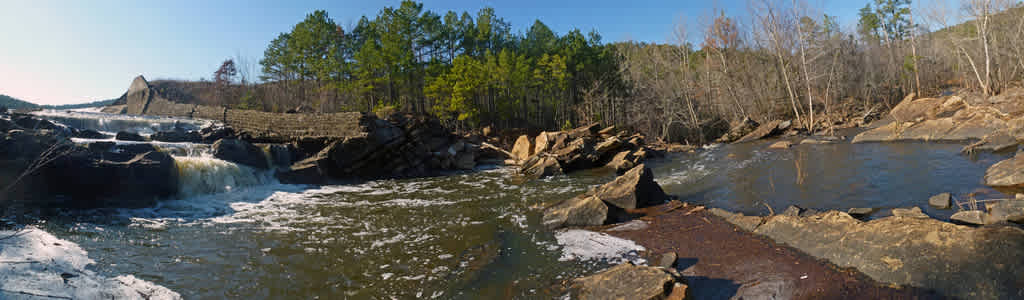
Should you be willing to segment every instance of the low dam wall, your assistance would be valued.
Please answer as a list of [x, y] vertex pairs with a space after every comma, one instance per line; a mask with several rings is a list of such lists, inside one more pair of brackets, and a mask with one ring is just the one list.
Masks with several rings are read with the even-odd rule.
[[272, 113], [249, 110], [243, 110], [192, 104], [178, 103], [162, 95], [150, 86], [143, 76], [135, 78], [126, 95], [126, 104], [121, 112], [126, 114], [164, 116], [203, 119], [218, 121], [237, 129], [265, 139], [293, 139], [302, 137], [335, 138], [366, 136], [365, 119], [361, 112], [348, 112], [317, 114], [295, 113]]

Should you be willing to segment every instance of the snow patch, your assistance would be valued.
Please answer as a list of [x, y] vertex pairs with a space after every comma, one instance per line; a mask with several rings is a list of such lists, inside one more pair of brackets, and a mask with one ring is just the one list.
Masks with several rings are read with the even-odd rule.
[[646, 264], [646, 260], [639, 257], [639, 252], [646, 251], [646, 249], [632, 241], [611, 236], [607, 234], [584, 230], [574, 229], [560, 231], [555, 233], [556, 240], [562, 246], [562, 255], [559, 260], [561, 261], [578, 260], [602, 260], [610, 263], [617, 264], [627, 260], [637, 264]]
[[85, 267], [96, 262], [87, 257], [87, 252], [74, 243], [60, 239], [38, 228], [29, 227], [19, 231], [0, 231], [0, 298], [5, 299], [66, 298], [71, 299], [181, 299], [180, 295], [164, 287], [136, 278], [131, 275], [123, 275], [112, 278], [103, 277]]

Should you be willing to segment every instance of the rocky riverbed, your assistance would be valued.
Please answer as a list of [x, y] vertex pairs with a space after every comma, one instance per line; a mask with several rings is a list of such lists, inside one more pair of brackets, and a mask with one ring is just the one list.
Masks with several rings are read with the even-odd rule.
[[[44, 170], [31, 177], [53, 186], [77, 176], [94, 176], [46, 195], [62, 217], [44, 217], [38, 228], [84, 249], [97, 262], [95, 280], [104, 281], [128, 274], [190, 298], [343, 295], [354, 297], [449, 297], [544, 298], [614, 294], [633, 289], [655, 297], [728, 298], [732, 297], [829, 298], [951, 297], [1012, 298], [1022, 285], [1015, 281], [1020, 244], [1017, 201], [992, 201], [1015, 197], [986, 187], [981, 179], [994, 170], [1014, 171], [1011, 154], [980, 147], [969, 155], [961, 154], [962, 145], [888, 142], [851, 144], [842, 138], [827, 136], [787, 136], [784, 122], [768, 122], [739, 137], [752, 137], [740, 143], [695, 149], [679, 146], [646, 147], [641, 136], [597, 125], [521, 137], [506, 150], [494, 146], [500, 138], [488, 135], [454, 135], [417, 116], [365, 117], [364, 135], [330, 140], [303, 137], [287, 143], [270, 143], [228, 126], [175, 119], [139, 130], [73, 129], [68, 114], [2, 116], [7, 164], [31, 165], [28, 153], [54, 145], [76, 150], [65, 159], [67, 174]], [[109, 179], [137, 173], [133, 180], [159, 180], [148, 193], [165, 184], [167, 195], [123, 200], [104, 193], [129, 188]], [[969, 224], [956, 215], [974, 206], [979, 221]], [[781, 140], [762, 140], [781, 133], [787, 146], [770, 147]], [[106, 207], [76, 213], [69, 208]], [[74, 190], [97, 199], [72, 195]]]

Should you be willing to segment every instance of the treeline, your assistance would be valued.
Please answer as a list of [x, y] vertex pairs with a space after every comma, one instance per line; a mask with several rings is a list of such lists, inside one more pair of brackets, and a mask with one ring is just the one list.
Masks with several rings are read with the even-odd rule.
[[25, 101], [6, 95], [0, 94], [0, 107], [11, 109], [33, 109], [38, 107], [38, 105]]
[[484, 8], [474, 15], [449, 11], [444, 15], [423, 9], [422, 4], [404, 0], [398, 8], [385, 7], [373, 18], [363, 16], [353, 28], [346, 29], [338, 25], [322, 10], [309, 15], [289, 32], [280, 34], [268, 47], [261, 62], [263, 82], [287, 83], [278, 94], [265, 97], [264, 107], [285, 98], [300, 98], [320, 110], [409, 111], [433, 113], [454, 125], [494, 125], [502, 127], [552, 127], [569, 126], [579, 121], [575, 105], [589, 88], [618, 80], [616, 57], [612, 47], [604, 45], [596, 32], [584, 33], [576, 29], [560, 36], [538, 20], [524, 34], [513, 33], [509, 23], [496, 15], [492, 8]]
[[[962, 0], [960, 11], [965, 18], [954, 20], [952, 10], [944, 9], [941, 1], [926, 5], [927, 12], [913, 11], [909, 0], [875, 0], [860, 10], [856, 28], [840, 28], [837, 18], [791, 1], [754, 1], [750, 18], [740, 20], [720, 11], [699, 21], [696, 27], [678, 24], [674, 43], [603, 43], [598, 33], [572, 30], [560, 36], [538, 20], [523, 33], [512, 33], [511, 26], [488, 7], [474, 14], [451, 12], [436, 14], [409, 0], [396, 8], [386, 7], [373, 17], [362, 17], [352, 29], [339, 26], [323, 11], [314, 12], [270, 43], [260, 63], [262, 84], [251, 85], [251, 75], [243, 74], [242, 86], [232, 79], [239, 72], [232, 61], [225, 62], [210, 85], [223, 87], [220, 104], [282, 112], [302, 105], [316, 111], [408, 111], [433, 113], [453, 127], [491, 126], [554, 129], [592, 122], [620, 125], [642, 131], [652, 138], [674, 142], [705, 143], [715, 138], [735, 122], [749, 117], [755, 120], [791, 119], [807, 131], [821, 131], [844, 119], [886, 110], [908, 93], [933, 94], [955, 88], [969, 88], [992, 95], [1020, 80], [1024, 65], [1024, 15], [1016, 2], [999, 0]], [[927, 28], [944, 28], [930, 33]]]

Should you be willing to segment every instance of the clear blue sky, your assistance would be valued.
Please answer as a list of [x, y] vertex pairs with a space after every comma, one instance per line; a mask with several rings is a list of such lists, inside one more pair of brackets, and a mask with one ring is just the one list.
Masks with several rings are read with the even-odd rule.
[[[196, 80], [209, 77], [224, 59], [241, 55], [256, 63], [267, 45], [278, 33], [288, 31], [307, 14], [317, 9], [325, 9], [336, 22], [348, 28], [363, 15], [372, 16], [383, 6], [398, 6], [399, 0], [375, 1], [364, 0], [316, 1], [227, 1], [205, 0], [141, 1], [96, 1], [3, 0], [0, 6], [0, 93], [40, 104], [58, 104], [79, 103], [118, 97], [126, 90], [132, 78], [140, 74], [150, 79], [170, 78]], [[606, 41], [635, 40], [658, 42], [668, 41], [675, 21], [684, 18], [694, 27], [716, 8], [742, 18], [748, 15], [747, 0], [684, 0], [662, 1], [596, 0], [514, 0], [508, 1], [428, 0], [423, 2], [425, 8], [443, 14], [447, 10], [475, 12], [486, 6], [494, 7], [497, 14], [512, 23], [513, 31], [523, 31], [538, 18], [560, 34], [576, 26], [585, 32], [596, 28]], [[812, 6], [821, 8], [830, 15], [837, 15], [844, 26], [854, 23], [856, 11], [868, 0], [808, 0]]]

